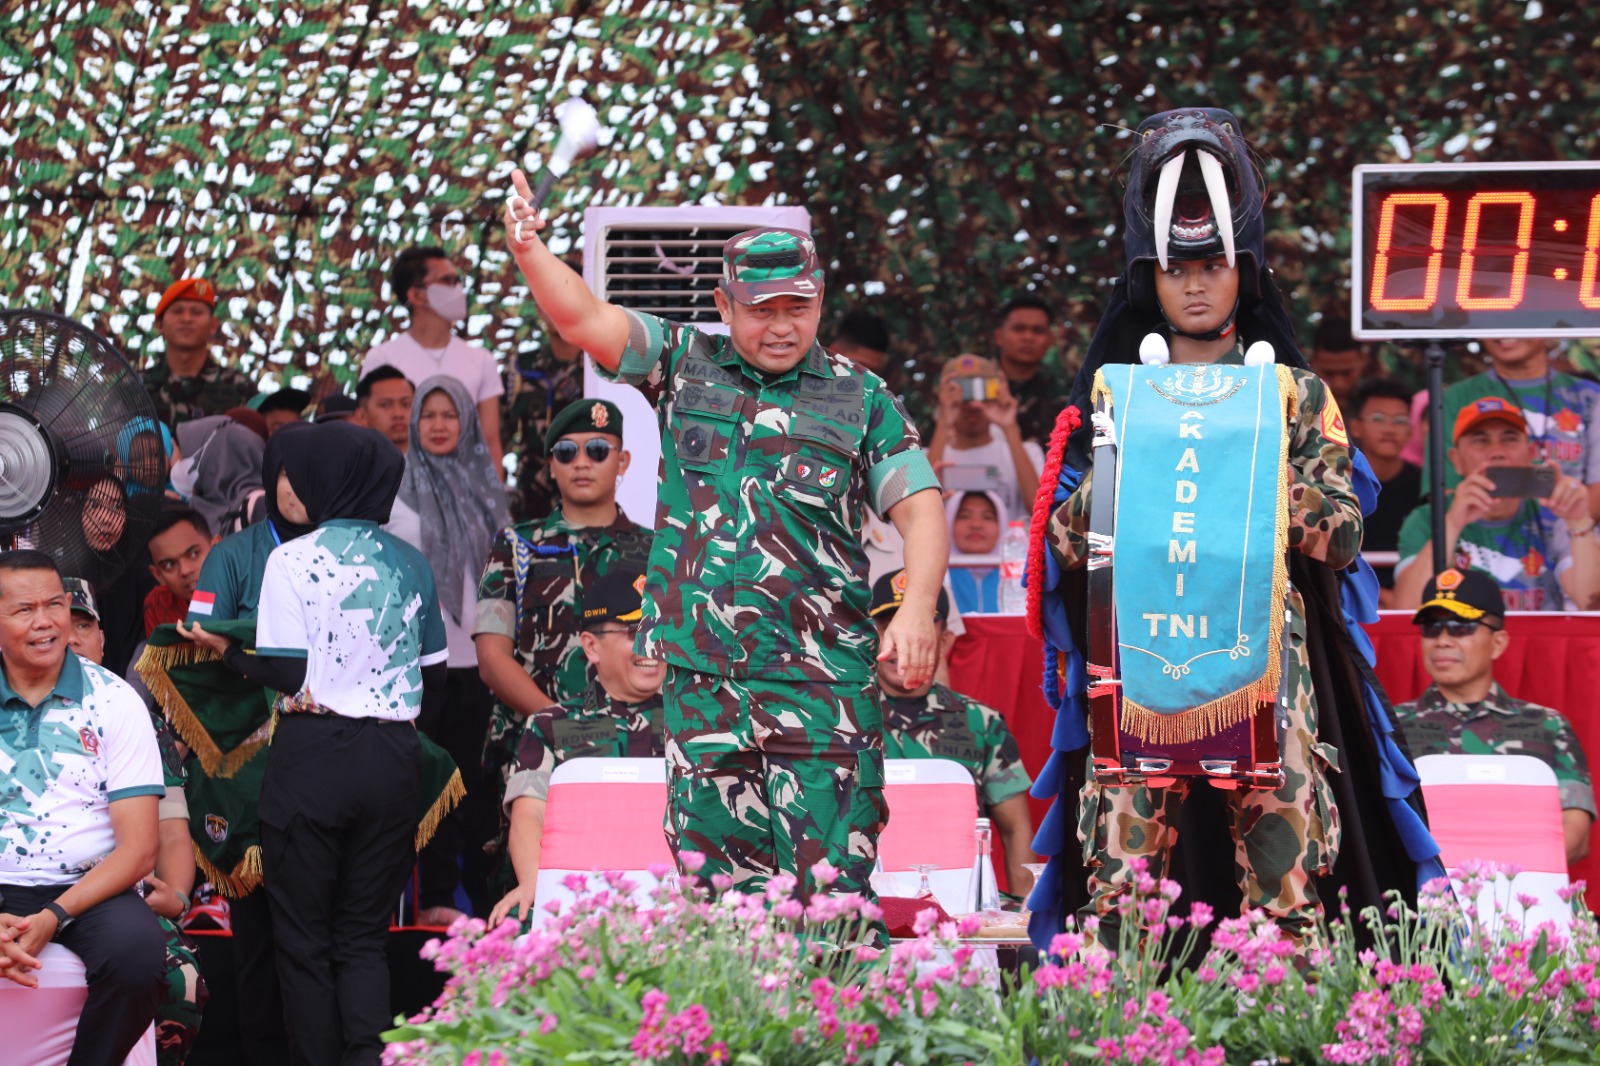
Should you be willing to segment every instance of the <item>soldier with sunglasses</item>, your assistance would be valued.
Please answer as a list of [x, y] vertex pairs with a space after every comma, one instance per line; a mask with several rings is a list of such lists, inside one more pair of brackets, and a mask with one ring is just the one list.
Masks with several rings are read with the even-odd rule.
[[1420, 630], [1424, 665], [1433, 682], [1418, 700], [1395, 707], [1395, 715], [1414, 757], [1431, 754], [1525, 754], [1541, 759], [1553, 769], [1559, 784], [1569, 863], [1585, 857], [1596, 807], [1586, 759], [1570, 723], [1557, 711], [1512, 698], [1492, 678], [1493, 663], [1510, 644], [1504, 628], [1505, 606], [1499, 583], [1484, 571], [1451, 568], [1430, 579], [1413, 620]]
[[560, 409], [543, 439], [560, 500], [548, 517], [511, 526], [497, 536], [479, 585], [474, 634], [481, 676], [497, 698], [485, 747], [484, 769], [496, 790], [503, 788], [523, 726], [530, 717], [553, 706], [582, 697], [594, 676], [580, 644], [578, 606], [584, 575], [603, 576], [624, 560], [642, 572], [650, 550], [651, 532], [631, 521], [616, 503], [617, 484], [628, 465], [628, 453], [622, 449], [622, 413], [612, 402], [581, 398]]

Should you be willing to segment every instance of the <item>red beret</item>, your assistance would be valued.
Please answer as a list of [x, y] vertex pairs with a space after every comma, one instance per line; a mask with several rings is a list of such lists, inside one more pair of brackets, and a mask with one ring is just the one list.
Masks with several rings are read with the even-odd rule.
[[202, 278], [183, 278], [175, 282], [165, 290], [155, 310], [155, 317], [159, 320], [166, 309], [175, 301], [186, 299], [203, 302], [214, 309], [216, 305], [216, 292], [210, 282]]

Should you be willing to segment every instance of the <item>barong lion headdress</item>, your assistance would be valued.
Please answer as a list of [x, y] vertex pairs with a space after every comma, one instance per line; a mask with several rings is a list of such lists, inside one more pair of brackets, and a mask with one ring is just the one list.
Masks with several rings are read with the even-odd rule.
[[[1225, 109], [1198, 107], [1163, 112], [1145, 119], [1136, 129], [1138, 141], [1127, 164], [1129, 176], [1124, 201], [1126, 271], [1116, 285], [1072, 389], [1070, 404], [1086, 413], [1095, 372], [1104, 364], [1138, 362], [1140, 344], [1149, 332], [1178, 332], [1166, 321], [1155, 295], [1155, 270], [1172, 261], [1224, 255], [1239, 269], [1239, 298], [1234, 311], [1218, 329], [1194, 339], [1213, 340], [1237, 330], [1246, 345], [1262, 339], [1273, 346], [1277, 362], [1307, 368], [1265, 262], [1262, 184], [1237, 119]], [[1087, 469], [1089, 440], [1088, 421], [1085, 417], [1068, 450], [1067, 463], [1079, 471]]]

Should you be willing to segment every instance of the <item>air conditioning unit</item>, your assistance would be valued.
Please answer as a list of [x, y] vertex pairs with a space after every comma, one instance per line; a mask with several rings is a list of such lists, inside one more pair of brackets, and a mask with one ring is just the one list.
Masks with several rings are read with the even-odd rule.
[[706, 332], [726, 333], [715, 306], [713, 294], [722, 272], [721, 248], [728, 238], [747, 229], [770, 226], [810, 232], [809, 211], [799, 206], [690, 206], [672, 207], [592, 207], [585, 212], [584, 277], [591, 290], [607, 302], [674, 321], [690, 323]]

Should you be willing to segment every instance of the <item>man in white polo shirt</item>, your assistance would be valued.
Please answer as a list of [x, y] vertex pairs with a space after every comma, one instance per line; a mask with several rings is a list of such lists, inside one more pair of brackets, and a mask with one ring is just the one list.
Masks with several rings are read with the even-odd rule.
[[453, 327], [467, 318], [468, 303], [462, 277], [442, 247], [408, 247], [395, 258], [390, 271], [391, 298], [410, 313], [410, 327], [369, 350], [360, 369], [362, 378], [384, 364], [396, 367], [414, 384], [438, 374], [446, 374], [462, 382], [474, 400], [495, 471], [503, 480], [500, 403], [504, 388], [494, 355], [486, 349], [468, 342], [455, 334]]
[[70, 601], [53, 558], [36, 550], [0, 553], [0, 780], [0, 975], [32, 988], [37, 985], [38, 953], [54, 939], [83, 959], [89, 988], [68, 1066], [121, 1063], [151, 1023], [162, 998], [165, 939], [153, 913], [132, 889], [155, 867], [158, 845], [158, 803], [165, 790], [155, 734], [141, 700], [123, 680], [69, 652]]

